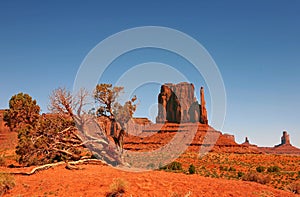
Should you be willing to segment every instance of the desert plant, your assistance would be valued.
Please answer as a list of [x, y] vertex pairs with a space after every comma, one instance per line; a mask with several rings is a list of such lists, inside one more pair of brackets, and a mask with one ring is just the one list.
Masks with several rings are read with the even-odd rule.
[[231, 167], [227, 170], [230, 171], [236, 171], [236, 169], [234, 167], [230, 166]]
[[0, 166], [4, 166], [6, 163], [6, 161], [5, 154], [0, 154]]
[[265, 167], [261, 166], [258, 166], [256, 169], [256, 171], [260, 173], [265, 171]]
[[196, 170], [194, 165], [192, 163], [189, 167], [189, 174], [195, 174]]
[[15, 186], [15, 182], [14, 177], [8, 174], [2, 173], [0, 173], [0, 196], [4, 194], [9, 190], [11, 189]]
[[115, 197], [122, 196], [122, 194], [124, 194], [126, 190], [127, 186], [127, 182], [125, 180], [118, 178], [116, 179], [114, 179], [112, 184], [110, 186], [110, 192], [109, 192], [105, 195], [108, 197]]
[[228, 171], [228, 167], [224, 166], [220, 166], [219, 169], [222, 171]]
[[280, 168], [277, 166], [271, 166], [269, 167], [268, 167], [267, 171], [270, 172], [280, 172]]
[[300, 194], [300, 182], [294, 182], [296, 183], [291, 183], [291, 184], [287, 186], [287, 189], [292, 192], [296, 194]]
[[271, 180], [269, 176], [264, 176], [255, 172], [252, 172], [252, 171], [248, 173], [243, 176], [242, 179], [244, 181], [250, 181], [259, 183], [264, 184], [266, 184], [270, 182]]
[[5, 112], [4, 117], [5, 124], [13, 131], [19, 131], [17, 130], [23, 128], [27, 125], [31, 125], [31, 126], [35, 125], [38, 121], [39, 117], [40, 108], [37, 104], [36, 100], [33, 100], [31, 96], [27, 94], [19, 93], [19, 94], [12, 96], [9, 102], [9, 110]]
[[244, 176], [244, 173], [239, 171], [238, 174], [238, 178], [240, 178]]
[[154, 163], [150, 163], [145, 167], [148, 169], [154, 169], [155, 168], [155, 164]]
[[167, 169], [176, 171], [177, 170], [182, 170], [182, 164], [179, 162], [174, 161], [174, 162], [171, 163], [167, 165]]

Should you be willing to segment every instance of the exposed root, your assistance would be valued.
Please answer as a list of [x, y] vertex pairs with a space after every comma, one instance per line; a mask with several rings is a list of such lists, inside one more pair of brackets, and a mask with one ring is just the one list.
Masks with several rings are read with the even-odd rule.
[[5, 173], [13, 175], [22, 175], [29, 176], [34, 174], [39, 171], [46, 170], [53, 167], [61, 165], [66, 165], [66, 168], [69, 169], [80, 169], [75, 166], [75, 165], [82, 164], [95, 164], [108, 165], [103, 161], [95, 159], [85, 159], [81, 160], [68, 162], [64, 162], [64, 161], [56, 163], [48, 164], [47, 164], [33, 168], [30, 172], [2, 172]]

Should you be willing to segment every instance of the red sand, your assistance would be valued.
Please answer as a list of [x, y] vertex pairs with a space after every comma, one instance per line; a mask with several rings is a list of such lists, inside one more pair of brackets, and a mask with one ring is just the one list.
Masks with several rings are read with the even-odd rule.
[[127, 182], [126, 192], [124, 196], [184, 196], [189, 193], [193, 196], [243, 196], [247, 197], [252, 196], [298, 196], [288, 192], [274, 189], [271, 187], [256, 183], [240, 181], [219, 179], [207, 178], [196, 175], [187, 175], [180, 173], [173, 173], [161, 171], [135, 172], [127, 172], [118, 170], [108, 166], [96, 165], [80, 165], [81, 170], [68, 170], [61, 166], [42, 171], [30, 176], [23, 176], [19, 175], [15, 176], [16, 182], [16, 186], [9, 193], [3, 196], [103, 196], [110, 191], [110, 186], [114, 179], [119, 178]]

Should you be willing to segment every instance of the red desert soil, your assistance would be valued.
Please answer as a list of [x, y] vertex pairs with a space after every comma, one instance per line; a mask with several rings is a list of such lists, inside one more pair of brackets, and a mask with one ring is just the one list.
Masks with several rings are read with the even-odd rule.
[[187, 175], [180, 173], [173, 173], [161, 171], [135, 172], [130, 172], [118, 170], [108, 166], [86, 164], [88, 165], [80, 165], [81, 170], [68, 170], [61, 166], [38, 172], [31, 176], [23, 176], [19, 175], [15, 176], [16, 186], [4, 196], [103, 196], [110, 191], [110, 186], [114, 179], [118, 178], [128, 182], [124, 196], [243, 196], [247, 197], [252, 196], [276, 196], [280, 197], [297, 196], [289, 192], [274, 189], [268, 186], [250, 182], [208, 178], [202, 177], [198, 175]]

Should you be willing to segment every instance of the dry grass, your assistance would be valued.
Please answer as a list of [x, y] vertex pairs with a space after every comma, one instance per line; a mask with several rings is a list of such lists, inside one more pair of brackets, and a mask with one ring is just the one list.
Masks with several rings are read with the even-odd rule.
[[9, 174], [4, 173], [0, 173], [0, 196], [6, 193], [8, 190], [12, 189], [15, 185], [15, 181], [13, 176]]
[[6, 158], [5, 154], [0, 154], [0, 166], [5, 166], [6, 164]]
[[256, 172], [250, 172], [246, 174], [242, 177], [243, 182], [244, 181], [249, 181], [256, 182], [262, 184], [266, 184], [270, 182], [271, 180], [271, 178], [267, 175], [262, 175]]
[[296, 182], [294, 183], [293, 183], [287, 186], [287, 190], [293, 192], [291, 193], [300, 194], [300, 182]]
[[299, 181], [300, 175], [300, 156], [294, 155], [283, 155], [261, 154], [245, 154], [223, 153], [209, 153], [204, 156], [200, 157], [198, 153], [194, 152], [188, 152], [180, 156], [177, 160], [178, 162], [182, 163], [182, 167], [184, 171], [188, 171], [189, 165], [193, 164], [196, 169], [196, 173], [202, 176], [215, 178], [232, 179], [242, 179], [246, 181], [252, 181], [271, 186], [278, 189], [284, 190], [295, 191], [295, 183]]
[[115, 197], [122, 196], [125, 192], [128, 185], [126, 181], [122, 179], [118, 178], [116, 179], [114, 179], [112, 184], [110, 186], [110, 192], [105, 196], [110, 197]]

